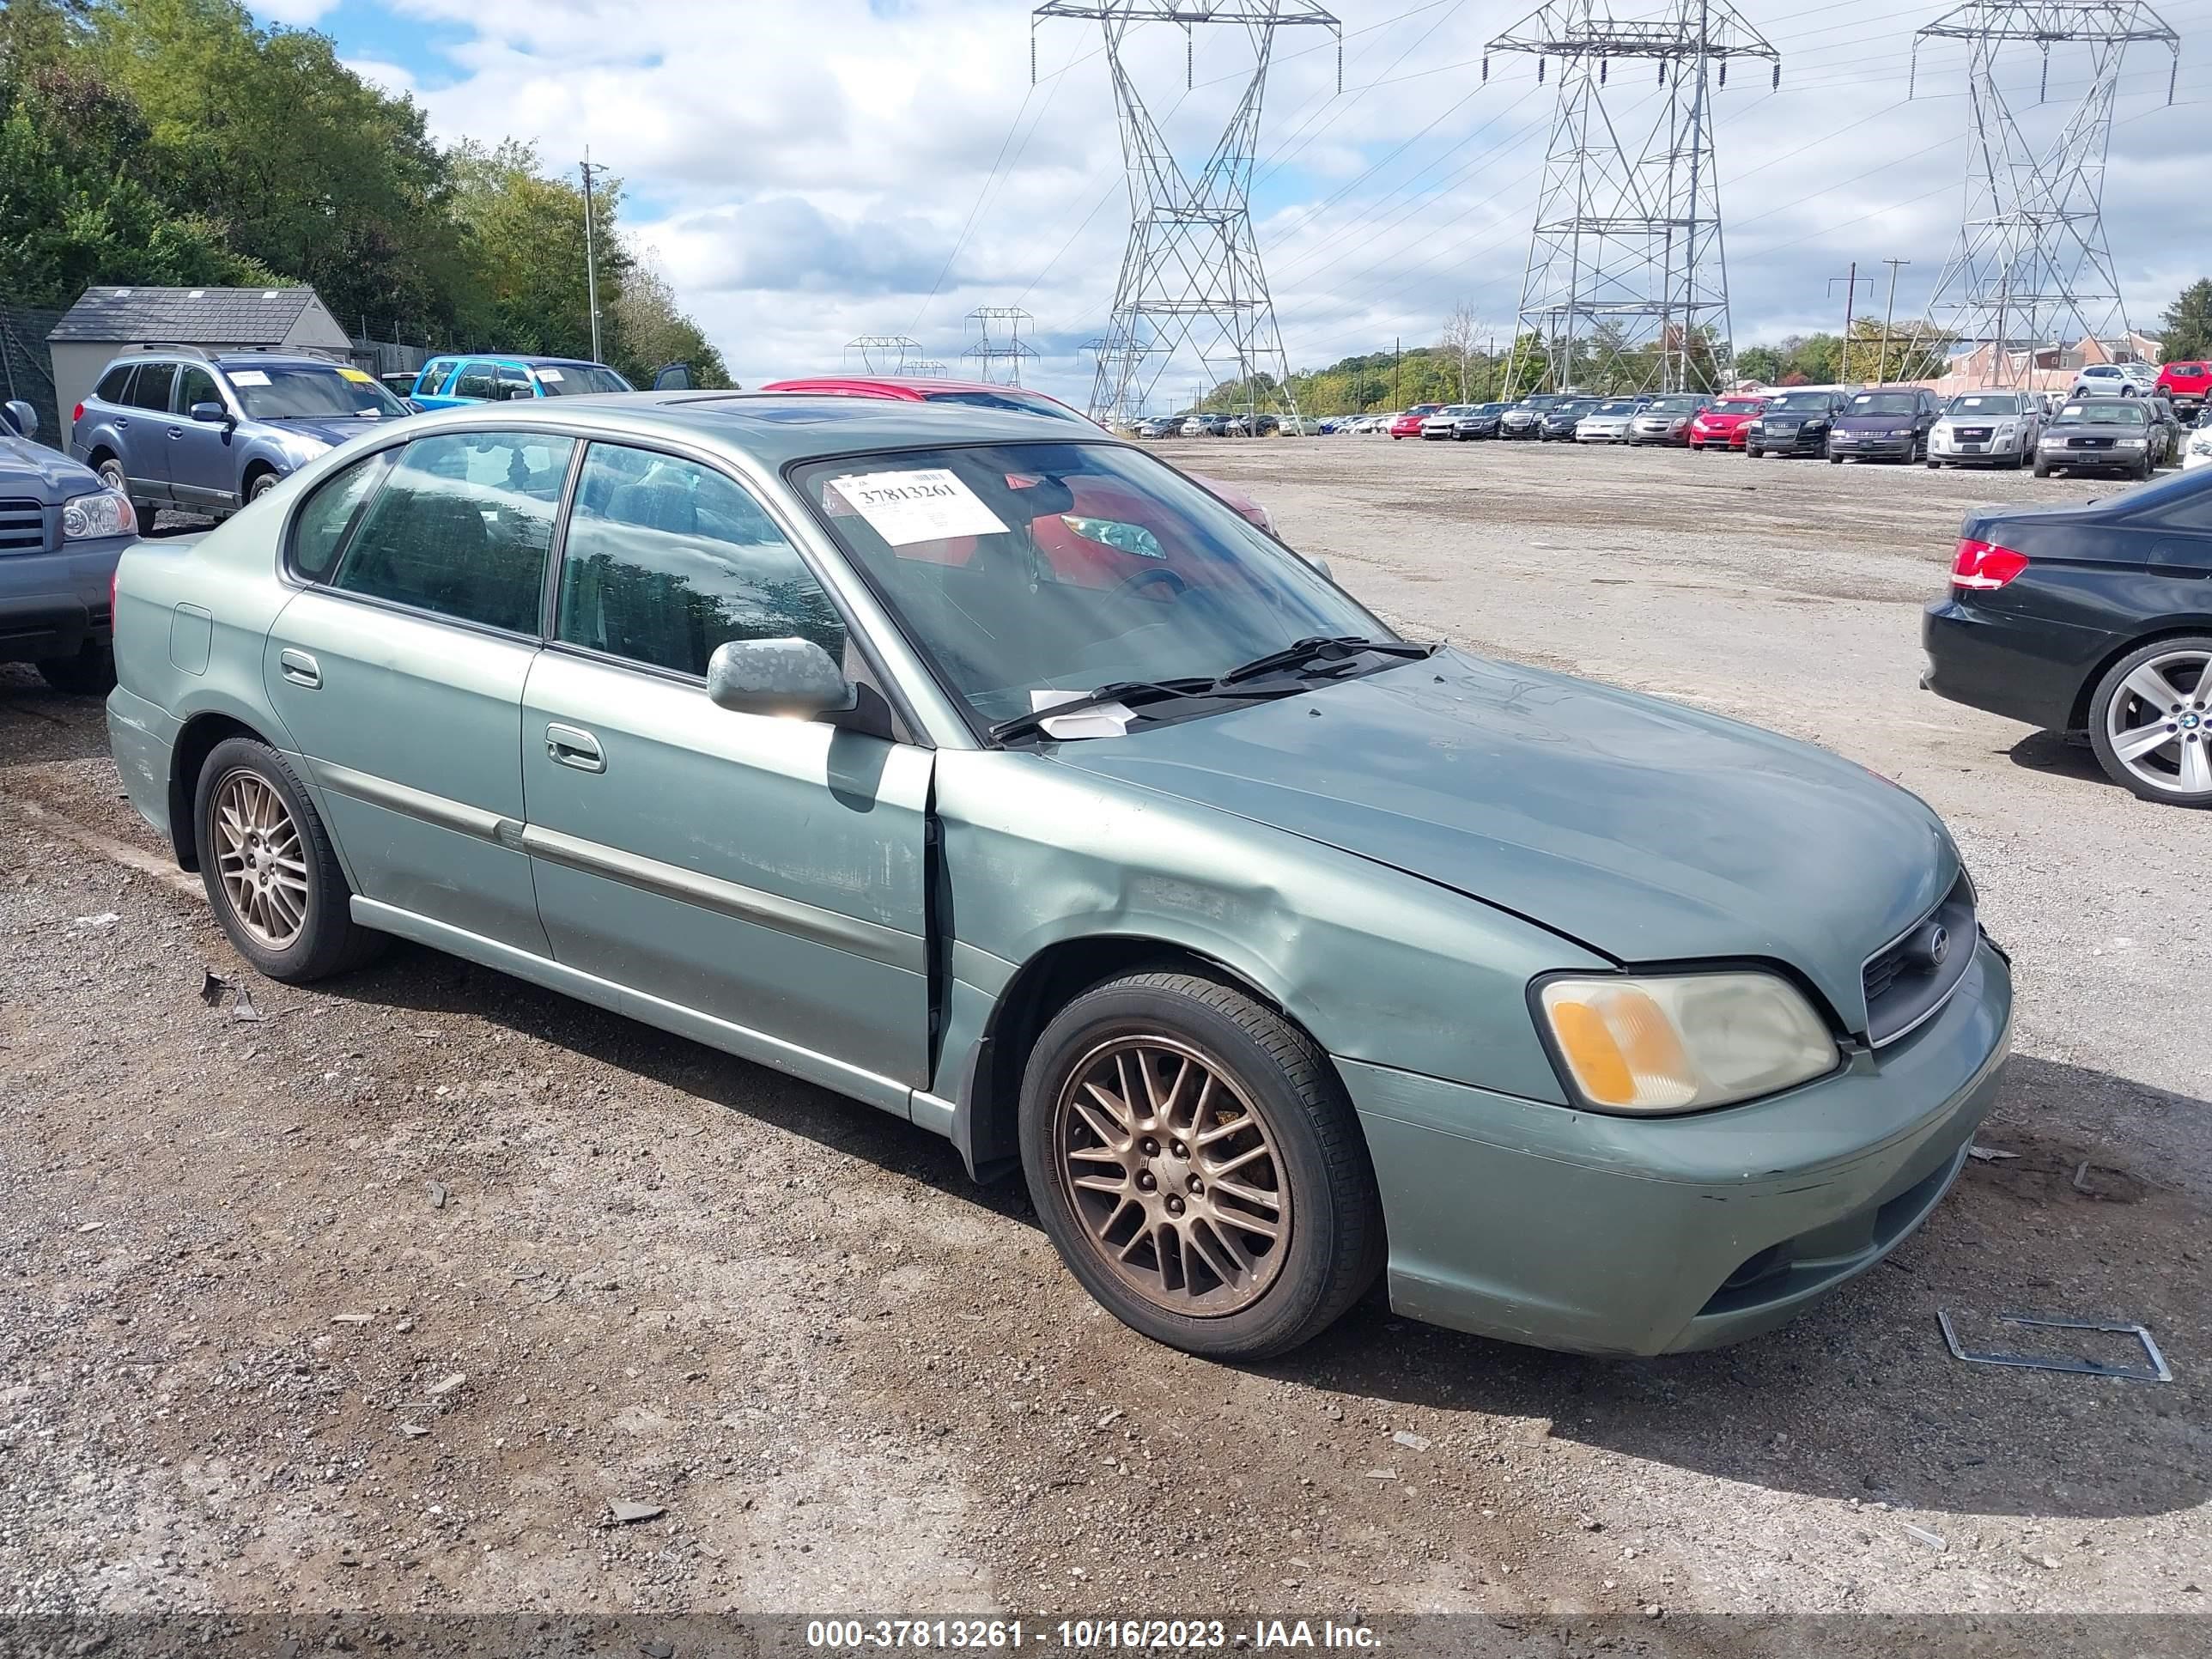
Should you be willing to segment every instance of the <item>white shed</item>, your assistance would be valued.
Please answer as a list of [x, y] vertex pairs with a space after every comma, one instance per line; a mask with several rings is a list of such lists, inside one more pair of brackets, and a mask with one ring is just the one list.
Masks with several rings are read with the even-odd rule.
[[56, 396], [64, 428], [72, 409], [89, 393], [109, 361], [124, 351], [153, 344], [190, 344], [212, 353], [251, 348], [281, 349], [346, 361], [350, 338], [310, 287], [261, 289], [106, 287], [88, 289], [48, 336]]

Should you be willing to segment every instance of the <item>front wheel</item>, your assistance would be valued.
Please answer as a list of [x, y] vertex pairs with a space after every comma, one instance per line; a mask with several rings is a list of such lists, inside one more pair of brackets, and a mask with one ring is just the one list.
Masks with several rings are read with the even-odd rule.
[[1761, 459], [1765, 453], [1764, 450], [1757, 447], [1747, 445], [1745, 452], [1747, 459]]
[[1826, 458], [1831, 465], [1841, 465], [1844, 459], [1843, 456], [1831, 453]]
[[1076, 998], [1048, 1025], [1028, 1060], [1019, 1108], [1024, 1171], [1042, 1223], [1070, 1270], [1092, 1297], [1130, 1328], [1165, 1344], [1209, 1358], [1249, 1362], [1290, 1351], [1331, 1325], [1371, 1283], [1384, 1260], [1382, 1220], [1372, 1166], [1349, 1103], [1322, 1050], [1280, 1015], [1231, 986], [1186, 973], [1160, 970], [1113, 980]]
[[2048, 478], [2051, 474], [2051, 469], [2049, 464], [2039, 458], [2034, 463], [2033, 469], [2033, 476], [2039, 479]]
[[2091, 701], [2089, 736], [2097, 758], [2109, 775], [2142, 799], [2178, 805], [2212, 806], [2212, 635], [2159, 640], [2122, 658], [2103, 676]]
[[203, 881], [217, 919], [238, 951], [264, 975], [287, 983], [301, 983], [332, 975], [364, 962], [382, 945], [384, 937], [351, 921], [349, 889], [320, 817], [288, 762], [277, 751], [251, 738], [230, 738], [216, 745], [201, 769], [195, 793], [196, 837]]
[[1931, 471], [1940, 471], [1942, 464], [1932, 457], [1925, 461], [1926, 469]]

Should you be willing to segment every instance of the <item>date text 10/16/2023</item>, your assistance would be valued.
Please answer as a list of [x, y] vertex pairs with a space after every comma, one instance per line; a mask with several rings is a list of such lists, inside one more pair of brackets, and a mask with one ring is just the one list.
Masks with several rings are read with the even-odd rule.
[[1026, 1624], [1020, 1620], [954, 1619], [829, 1620], [808, 1621], [805, 1634], [809, 1649], [860, 1652], [901, 1649], [963, 1651], [1030, 1648], [1076, 1651], [1164, 1651], [1234, 1648], [1248, 1650], [1311, 1649], [1373, 1650], [1381, 1645], [1381, 1634], [1370, 1626], [1322, 1620], [1260, 1619], [1241, 1625], [1221, 1620], [1081, 1619]]

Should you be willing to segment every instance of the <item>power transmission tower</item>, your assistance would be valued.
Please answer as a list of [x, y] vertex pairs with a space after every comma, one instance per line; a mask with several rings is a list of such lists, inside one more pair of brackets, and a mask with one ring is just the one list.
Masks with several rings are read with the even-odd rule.
[[[1030, 313], [1018, 307], [980, 307], [968, 315], [979, 325], [979, 342], [967, 349], [964, 356], [976, 361], [977, 379], [987, 384], [997, 384], [998, 366], [1003, 364], [1006, 385], [1018, 387], [1022, 383], [1022, 361], [1036, 358], [1036, 349], [1020, 338], [1021, 326], [1032, 320]], [[994, 339], [994, 325], [1006, 329], [1005, 337]]]
[[845, 348], [848, 368], [853, 355], [858, 353], [864, 373], [872, 375], [905, 375], [914, 371], [910, 366], [920, 360], [921, 348], [917, 341], [904, 336], [863, 335], [848, 342]]
[[[1539, 377], [1553, 389], [1635, 391], [1723, 386], [1733, 378], [1733, 349], [1715, 154], [1713, 95], [1726, 85], [1730, 58], [1763, 59], [1779, 86], [1779, 52], [1724, 0], [1674, 0], [1658, 20], [1621, 21], [1600, 0], [1551, 0], [1486, 48], [1535, 56], [1540, 82], [1551, 59], [1560, 60], [1558, 96], [1522, 293], [1510, 384], [1516, 390]], [[1607, 87], [1613, 60], [1653, 63], [1656, 94]]]
[[[1930, 311], [1957, 342], [1988, 345], [1991, 383], [2009, 386], [2026, 379], [2040, 349], [2062, 353], [2071, 341], [2124, 337], [2128, 322], [2101, 221], [2101, 200], [2118, 82], [2126, 48], [2132, 44], [2163, 44], [2172, 56], [2168, 103], [2178, 76], [2179, 38], [2142, 0], [1969, 0], [1916, 33], [1909, 94], [1917, 84], [1917, 52], [1930, 39], [1967, 42], [1972, 128], [1961, 236], [1936, 282]], [[2089, 83], [2047, 144], [2039, 146], [2024, 132], [1997, 78], [2000, 58], [2009, 64], [2026, 54], [2006, 48], [2032, 46], [2043, 59], [2036, 104], [2048, 96], [2051, 47], [2076, 44], [2087, 47]], [[2037, 133], [2051, 131], [2049, 121], [2036, 121]]]
[[[1101, 25], [1120, 125], [1131, 209], [1131, 228], [1106, 339], [1097, 354], [1089, 411], [1094, 418], [1126, 422], [1137, 417], [1158, 378], [1173, 362], [1197, 358], [1214, 382], [1234, 379], [1249, 415], [1263, 408], [1295, 416], [1287, 362], [1252, 225], [1249, 200], [1262, 100], [1277, 28], [1293, 26], [1324, 28], [1338, 36], [1340, 89], [1341, 32], [1337, 19], [1312, 0], [1050, 0], [1032, 14], [1032, 77], [1036, 22], [1054, 18], [1096, 21]], [[1242, 25], [1253, 50], [1250, 77], [1220, 137], [1194, 173], [1186, 173], [1143, 100], [1129, 58], [1130, 36], [1146, 22], [1174, 22], [1185, 31], [1186, 90], [1192, 85], [1193, 29], [1202, 23]]]

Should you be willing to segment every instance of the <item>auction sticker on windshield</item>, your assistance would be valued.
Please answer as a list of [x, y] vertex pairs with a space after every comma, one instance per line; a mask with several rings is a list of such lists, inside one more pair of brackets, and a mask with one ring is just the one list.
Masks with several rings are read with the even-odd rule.
[[268, 374], [264, 371], [251, 369], [232, 370], [229, 377], [234, 386], [241, 386], [265, 387], [270, 384]]
[[891, 546], [970, 536], [1005, 533], [1008, 528], [953, 471], [945, 469], [921, 469], [846, 476], [830, 480], [831, 486]]
[[342, 367], [337, 371], [341, 377], [355, 383], [374, 385], [374, 379], [365, 372], [356, 368]]

